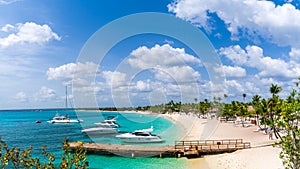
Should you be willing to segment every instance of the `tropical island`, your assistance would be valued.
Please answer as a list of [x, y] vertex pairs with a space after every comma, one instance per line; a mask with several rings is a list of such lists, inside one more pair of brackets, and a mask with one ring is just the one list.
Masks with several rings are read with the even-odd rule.
[[[235, 152], [217, 155], [205, 156], [199, 159], [190, 159], [189, 163], [191, 168], [223, 168], [262, 168], [299, 168], [300, 163], [298, 154], [300, 150], [299, 137], [299, 111], [300, 93], [299, 82], [295, 82], [295, 89], [292, 89], [290, 96], [284, 99], [278, 96], [282, 88], [274, 83], [270, 88], [271, 98], [263, 98], [258, 95], [253, 96], [251, 102], [247, 102], [233, 101], [229, 103], [222, 102], [222, 98], [214, 98], [213, 101], [204, 100], [198, 102], [197, 98], [194, 103], [184, 104], [176, 103], [172, 100], [166, 104], [154, 106], [139, 107], [134, 109], [124, 108], [124, 109], [142, 113], [146, 113], [157, 116], [158, 115], [170, 119], [175, 123], [180, 123], [186, 129], [186, 133], [182, 140], [219, 139], [242, 139], [251, 143], [251, 149], [239, 150]], [[16, 148], [9, 149], [6, 143], [1, 140], [1, 155], [0, 160], [2, 167], [9, 165], [19, 167], [22, 165], [27, 167], [31, 166], [50, 166], [54, 167], [54, 163], [53, 155], [47, 153], [44, 147], [42, 155], [46, 158], [46, 162], [42, 162], [35, 158], [31, 157], [31, 148], [23, 150]], [[78, 147], [72, 157], [69, 151], [70, 144], [67, 139], [63, 145], [63, 149], [66, 155], [61, 158], [62, 162], [60, 168], [64, 165], [69, 166], [74, 165], [80, 168], [88, 168], [88, 163], [85, 158], [85, 151], [83, 151], [82, 146]], [[205, 123], [216, 122], [211, 127]], [[244, 93], [243, 98], [248, 97]], [[226, 98], [226, 94], [224, 94], [224, 101]]]

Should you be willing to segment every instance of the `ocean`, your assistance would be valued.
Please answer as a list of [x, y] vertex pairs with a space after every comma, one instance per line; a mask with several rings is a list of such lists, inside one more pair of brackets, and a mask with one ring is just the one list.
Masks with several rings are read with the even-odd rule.
[[[130, 132], [139, 129], [145, 129], [153, 126], [154, 130], [153, 133], [159, 135], [164, 139], [163, 143], [142, 144], [147, 146], [160, 145], [174, 145], [174, 141], [178, 140], [182, 137], [183, 129], [179, 126], [164, 118], [143, 114], [134, 113], [116, 112], [76, 111], [70, 110], [64, 111], [66, 110], [16, 110], [12, 111], [0, 111], [0, 135], [5, 142], [7, 142], [10, 147], [29, 148], [29, 146], [33, 146], [33, 155], [37, 156], [41, 154], [41, 146], [47, 146], [47, 152], [55, 154], [58, 158], [61, 153], [62, 142], [67, 136], [72, 141], [76, 141], [93, 142], [109, 144], [125, 144], [120, 140], [113, 135], [95, 136], [90, 137], [80, 132], [83, 127], [93, 126], [93, 123], [101, 121], [109, 116], [118, 116], [117, 122], [120, 124], [119, 132]], [[159, 169], [187, 168], [187, 160], [184, 158], [171, 158], [167, 157], [163, 158], [130, 158], [117, 156], [87, 155], [87, 159], [89, 162], [89, 168], [94, 169], [132, 169], [136, 168], [150, 169], [154, 168]], [[84, 120], [84, 123], [60, 124], [51, 124], [46, 121], [50, 119], [58, 113], [62, 115], [68, 113], [69, 118], [76, 118]], [[40, 120], [42, 123], [36, 123], [36, 120]]]

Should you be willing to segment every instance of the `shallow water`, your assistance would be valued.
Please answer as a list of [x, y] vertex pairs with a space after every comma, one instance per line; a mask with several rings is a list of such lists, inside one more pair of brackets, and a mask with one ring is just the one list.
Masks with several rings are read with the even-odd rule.
[[[34, 155], [39, 155], [41, 151], [41, 146], [46, 145], [49, 153], [60, 154], [61, 143], [64, 138], [69, 137], [70, 141], [90, 141], [108, 144], [125, 144], [120, 140], [114, 137], [116, 135], [110, 135], [91, 137], [81, 133], [82, 127], [93, 126], [93, 123], [101, 121], [108, 116], [118, 116], [118, 123], [122, 126], [118, 129], [122, 132], [128, 132], [140, 129], [149, 128], [150, 126], [154, 126], [154, 134], [160, 135], [165, 140], [163, 143], [147, 144], [142, 144], [147, 146], [158, 145], [174, 145], [174, 141], [179, 139], [183, 130], [179, 126], [175, 125], [170, 121], [159, 117], [133, 113], [107, 112], [83, 111], [74, 112], [69, 110], [68, 114], [70, 118], [79, 118], [84, 120], [84, 123], [79, 124], [75, 123], [71, 124], [52, 124], [45, 122], [52, 118], [59, 111], [61, 115], [66, 113], [60, 110], [43, 110], [39, 111], [27, 110], [22, 111], [0, 111], [0, 134], [3, 140], [7, 142], [9, 146], [14, 147], [27, 148], [32, 144]], [[145, 169], [152, 168], [162, 169], [167, 168], [185, 168], [187, 165], [187, 160], [183, 158], [182, 159], [170, 158], [129, 158], [114, 156], [87, 155], [87, 157], [91, 168], [104, 168], [108, 169], [127, 168], [141, 168]], [[42, 123], [38, 124], [34, 122], [39, 119]]]

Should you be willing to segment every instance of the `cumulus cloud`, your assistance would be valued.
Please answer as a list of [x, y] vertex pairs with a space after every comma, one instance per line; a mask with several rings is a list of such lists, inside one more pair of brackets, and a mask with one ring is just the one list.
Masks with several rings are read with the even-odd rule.
[[175, 13], [177, 17], [178, 17], [191, 22], [196, 25], [208, 29], [211, 27], [210, 22], [212, 18], [209, 15], [209, 13], [215, 13], [225, 24], [228, 30], [232, 34], [232, 38], [235, 39], [240, 35], [258, 36], [270, 41], [279, 45], [290, 45], [292, 46], [299, 45], [300, 31], [300, 10], [296, 9], [292, 4], [288, 3], [281, 5], [275, 5], [273, 1], [250, 0], [220, 0], [216, 1], [194, 0], [178, 0], [168, 5], [169, 11]]
[[246, 75], [246, 70], [244, 68], [237, 66], [228, 66], [222, 65], [224, 66], [221, 66], [217, 68], [215, 68], [217, 72], [224, 72], [226, 77], [245, 77]]
[[0, 0], [0, 5], [7, 5], [18, 1], [20, 0]]
[[243, 49], [238, 45], [234, 45], [236, 46], [231, 46], [226, 48], [222, 48], [219, 50], [219, 54], [224, 55], [229, 59], [236, 65], [242, 65], [246, 63], [247, 61], [247, 55]]
[[148, 48], [145, 46], [140, 47], [132, 51], [130, 55], [134, 57], [128, 59], [128, 63], [133, 67], [135, 67], [143, 69], [154, 68], [158, 66], [162, 67], [177, 66], [182, 66], [188, 63], [193, 64], [201, 64], [201, 60], [191, 55], [186, 53], [184, 48], [174, 48], [168, 44], [165, 44], [161, 46], [160, 45], [156, 45], [152, 48]]
[[198, 81], [200, 78], [200, 73], [198, 72], [189, 65], [201, 66], [201, 60], [189, 54], [187, 54], [183, 48], [174, 48], [168, 44], [160, 46], [161, 45], [155, 45], [154, 47], [150, 48], [143, 46], [136, 49], [131, 52], [131, 56], [128, 60], [129, 66], [143, 69], [151, 69], [154, 71], [156, 79], [161, 81], [182, 83], [187, 82]]
[[300, 64], [300, 47], [299, 49], [297, 48], [291, 48], [291, 51], [289, 53], [290, 58], [292, 62], [295, 62]]
[[60, 40], [61, 38], [57, 33], [53, 32], [49, 25], [46, 24], [42, 25], [37, 24], [33, 22], [27, 22], [25, 23], [19, 23], [15, 25], [6, 24], [6, 25], [1, 28], [1, 31], [8, 33], [11, 33], [4, 37], [0, 38], [0, 47], [8, 47], [17, 44], [22, 44], [26, 43], [33, 44], [43, 44], [48, 42], [52, 40]]
[[[85, 82], [84, 78], [89, 77], [96, 77], [97, 75], [94, 70], [97, 70], [98, 66], [97, 64], [90, 62], [83, 63], [77, 62], [79, 63], [72, 63], [64, 64], [64, 65], [52, 68], [52, 67], [48, 69], [46, 73], [48, 78], [48, 80], [57, 80], [61, 81], [65, 84], [70, 84], [72, 79], [82, 83], [86, 83]], [[76, 70], [76, 77], [74, 77], [74, 74]]]
[[[257, 69], [259, 71], [258, 76], [263, 77], [279, 77], [294, 78], [300, 75], [298, 73], [300, 70], [300, 65], [290, 62], [285, 61], [279, 58], [277, 59], [272, 58], [268, 56], [264, 56], [263, 51], [263, 49], [257, 46], [248, 46], [244, 49], [243, 49], [238, 45], [234, 46], [232, 46], [225, 48], [221, 48], [219, 54], [224, 56], [231, 60], [234, 65], [241, 65]], [[243, 52], [243, 62], [240, 62], [241, 58], [242, 57], [238, 54]], [[292, 53], [293, 55], [297, 52], [293, 51]]]
[[56, 94], [55, 90], [52, 89], [44, 86], [42, 86], [40, 90], [35, 94], [35, 97], [36, 101], [43, 101], [52, 100], [56, 98]]
[[4, 32], [7, 32], [11, 30], [14, 30], [15, 26], [14, 26], [10, 24], [5, 24], [7, 25], [3, 26], [0, 30]]
[[106, 80], [106, 84], [111, 87], [117, 88], [118, 87], [126, 86], [127, 84], [126, 78], [126, 74], [121, 72], [115, 71], [103, 71], [101, 74], [102, 77]]
[[159, 80], [172, 83], [172, 82], [179, 83], [187, 83], [198, 82], [200, 79], [200, 73], [194, 70], [192, 67], [188, 66], [174, 66], [170, 67], [160, 67], [156, 69], [154, 69], [156, 79]]
[[133, 85], [132, 85], [131, 89], [138, 92], [148, 92], [153, 90], [153, 84], [152, 84], [150, 79], [149, 79], [145, 81], [139, 80]]
[[22, 92], [18, 92], [15, 96], [14, 99], [20, 102], [27, 102], [28, 100], [26, 93]]
[[227, 88], [228, 86], [229, 90], [235, 90], [235, 92], [229, 92], [232, 93], [243, 93], [245, 91], [244, 88], [238, 81], [234, 80], [226, 80], [226, 83], [225, 81]]

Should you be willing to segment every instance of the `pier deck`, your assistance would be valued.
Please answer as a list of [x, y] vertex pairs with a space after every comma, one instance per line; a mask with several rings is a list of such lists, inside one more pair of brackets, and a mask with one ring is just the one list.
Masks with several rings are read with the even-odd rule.
[[116, 155], [130, 157], [142, 157], [161, 156], [159, 157], [166, 156], [172, 156], [176, 157], [181, 156], [199, 156], [205, 154], [212, 154], [228, 152], [232, 152], [237, 150], [242, 149], [250, 148], [250, 142], [245, 142], [241, 139], [226, 139], [224, 140], [195, 140], [175, 141], [175, 146], [147, 146], [135, 145], [113, 144], [84, 143], [74, 142], [70, 143], [70, 148], [74, 150], [78, 145], [82, 144], [83, 149], [84, 149], [89, 153], [94, 153], [110, 155]]

